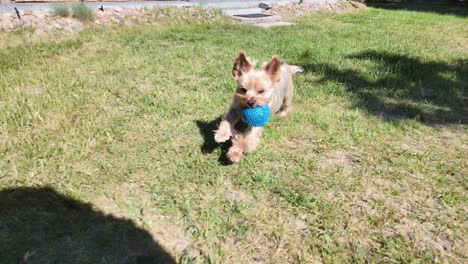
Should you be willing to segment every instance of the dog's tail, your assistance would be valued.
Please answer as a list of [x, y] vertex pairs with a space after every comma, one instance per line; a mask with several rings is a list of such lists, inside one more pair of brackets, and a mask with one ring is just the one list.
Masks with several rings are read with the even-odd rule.
[[284, 64], [284, 67], [285, 65], [290, 74], [302, 73], [304, 70], [304, 68], [300, 66]]

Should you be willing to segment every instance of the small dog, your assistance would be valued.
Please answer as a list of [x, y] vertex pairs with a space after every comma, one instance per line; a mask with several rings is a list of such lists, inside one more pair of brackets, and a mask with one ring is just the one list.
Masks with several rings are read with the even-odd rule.
[[285, 64], [281, 64], [280, 60], [277, 56], [273, 56], [269, 62], [265, 63], [261, 69], [255, 69], [255, 62], [248, 58], [244, 52], [240, 52], [236, 59], [232, 70], [232, 74], [237, 83], [237, 88], [235, 92], [233, 101], [229, 109], [219, 127], [215, 132], [214, 138], [216, 142], [221, 143], [226, 141], [233, 137], [233, 144], [228, 151], [227, 156], [232, 162], [239, 162], [246, 153], [254, 151], [259, 147], [263, 127], [248, 127], [243, 134], [239, 133], [235, 128], [235, 124], [242, 118], [241, 112], [244, 107], [254, 107], [268, 104], [272, 114], [279, 113], [280, 118], [286, 118], [292, 107], [292, 100], [294, 89], [292, 75], [296, 73], [303, 72], [303, 67]]

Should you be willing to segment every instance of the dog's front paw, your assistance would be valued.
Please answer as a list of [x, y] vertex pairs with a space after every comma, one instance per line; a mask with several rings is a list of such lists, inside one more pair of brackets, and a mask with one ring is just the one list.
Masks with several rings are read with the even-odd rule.
[[221, 143], [225, 142], [231, 138], [232, 134], [230, 124], [226, 121], [222, 121], [218, 129], [218, 130], [213, 131], [215, 132], [214, 138], [217, 143]]
[[221, 143], [225, 142], [230, 139], [232, 135], [230, 131], [225, 129], [218, 129], [220, 130], [216, 130], [215, 133], [214, 138], [217, 143]]
[[233, 145], [229, 150], [227, 154], [227, 158], [228, 157], [230, 161], [235, 163], [240, 161], [243, 157], [244, 155], [243, 151], [240, 147]]
[[288, 115], [288, 112], [284, 111], [282, 111], [279, 113], [279, 117], [282, 119], [287, 119]]

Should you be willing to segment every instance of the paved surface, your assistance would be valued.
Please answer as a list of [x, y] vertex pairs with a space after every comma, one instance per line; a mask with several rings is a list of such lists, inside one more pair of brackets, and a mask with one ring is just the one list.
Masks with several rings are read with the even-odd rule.
[[280, 16], [274, 16], [268, 15], [262, 16], [264, 10], [258, 7], [260, 3], [266, 3], [270, 5], [275, 4], [284, 4], [298, 1], [270, 1], [266, 0], [262, 1], [248, 0], [241, 1], [223, 0], [194, 0], [202, 6], [205, 6], [219, 8], [224, 14], [232, 16], [235, 19], [244, 23], [250, 24], [256, 26], [263, 27], [267, 28], [277, 26], [287, 26], [295, 24], [283, 21]]
[[222, 9], [222, 12], [226, 15], [231, 15], [229, 16], [236, 15], [244, 15], [249, 14], [262, 13], [263, 11], [263, 9], [259, 8], [230, 8], [228, 9]]
[[[265, 3], [270, 5], [275, 4], [280, 4], [297, 3], [301, 0], [264, 0], [260, 1], [256, 0], [236, 0], [238, 1], [230, 0], [191, 0], [190, 3], [198, 4], [205, 7], [211, 7], [220, 9], [224, 14], [232, 16], [235, 19], [242, 22], [261, 27], [268, 28], [276, 26], [289, 26], [294, 25], [294, 23], [283, 21], [280, 16], [259, 17], [255, 17], [256, 14], [263, 14], [263, 9], [259, 8], [259, 3]], [[305, 3], [335, 3], [337, 0], [304, 0]], [[255, 15], [252, 17], [243, 17], [238, 15]]]
[[[244, 8], [259, 7], [257, 6], [261, 3], [274, 4], [284, 4], [296, 2], [299, 2], [299, 0], [262, 0], [264, 1], [256, 0], [236, 0], [238, 1], [232, 0], [192, 0], [189, 2], [202, 6], [206, 7], [210, 7], [222, 9], [237, 9]], [[323, 0], [318, 0], [321, 1], [325, 1]]]

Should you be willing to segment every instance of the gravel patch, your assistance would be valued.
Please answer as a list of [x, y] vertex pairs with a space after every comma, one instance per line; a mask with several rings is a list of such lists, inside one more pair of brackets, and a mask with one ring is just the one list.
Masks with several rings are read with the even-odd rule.
[[161, 7], [150, 9], [143, 7], [115, 7], [102, 10], [94, 10], [94, 18], [90, 21], [84, 21], [71, 17], [64, 17], [48, 10], [32, 10], [28, 9], [19, 11], [19, 16], [14, 12], [0, 14], [0, 31], [10, 32], [16, 30], [27, 29], [32, 31], [35, 36], [40, 37], [59, 31], [67, 33], [76, 33], [90, 27], [111, 25], [116, 24], [130, 25], [142, 23], [161, 24], [166, 24], [189, 21], [205, 22], [220, 19], [223, 17], [220, 11], [213, 9], [189, 8], [167, 7]]

